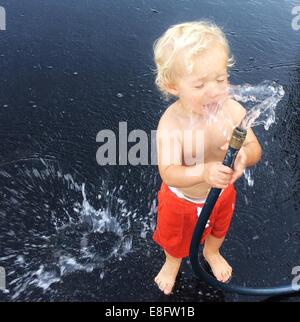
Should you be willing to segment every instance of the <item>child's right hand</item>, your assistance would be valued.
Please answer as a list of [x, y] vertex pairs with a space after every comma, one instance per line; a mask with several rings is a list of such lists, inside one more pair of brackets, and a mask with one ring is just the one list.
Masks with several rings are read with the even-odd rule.
[[227, 187], [231, 180], [232, 179], [233, 171], [230, 167], [223, 165], [222, 162], [208, 162], [210, 163], [205, 163], [204, 168], [204, 179], [206, 183], [213, 187], [224, 189]]

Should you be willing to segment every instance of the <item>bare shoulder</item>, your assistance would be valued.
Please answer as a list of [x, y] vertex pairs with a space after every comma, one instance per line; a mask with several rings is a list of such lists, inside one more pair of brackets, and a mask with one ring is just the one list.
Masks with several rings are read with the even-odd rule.
[[158, 128], [158, 130], [171, 130], [178, 129], [178, 122], [177, 122], [175, 109], [176, 107], [175, 103], [171, 104], [165, 111], [161, 117], [159, 121]]
[[235, 126], [238, 126], [244, 117], [246, 113], [246, 109], [238, 102], [232, 99], [228, 99], [225, 105], [226, 112], [230, 115]]

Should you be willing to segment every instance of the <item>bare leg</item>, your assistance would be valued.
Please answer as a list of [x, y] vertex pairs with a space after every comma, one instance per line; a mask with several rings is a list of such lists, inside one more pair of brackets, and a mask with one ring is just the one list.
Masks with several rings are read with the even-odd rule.
[[168, 296], [171, 292], [174, 286], [176, 277], [178, 273], [182, 260], [182, 258], [177, 258], [173, 257], [164, 250], [166, 256], [166, 260], [160, 271], [154, 280], [162, 292], [163, 291]]
[[225, 237], [221, 238], [217, 238], [209, 234], [205, 240], [205, 242], [203, 251], [203, 255], [206, 260], [209, 264], [211, 268], [213, 273], [217, 279], [218, 280], [222, 282], [226, 282], [231, 277], [232, 273], [232, 268], [220, 253], [219, 250], [225, 238]]

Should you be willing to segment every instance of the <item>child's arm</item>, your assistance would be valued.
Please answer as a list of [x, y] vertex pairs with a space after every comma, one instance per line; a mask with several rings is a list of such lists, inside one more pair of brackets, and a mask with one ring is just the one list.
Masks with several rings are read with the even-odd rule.
[[233, 183], [239, 178], [242, 176], [245, 169], [254, 165], [259, 161], [261, 157], [262, 151], [261, 147], [255, 135], [251, 129], [247, 129], [247, 135], [245, 141], [236, 158], [234, 165], [234, 172], [231, 181], [231, 183]]
[[254, 165], [261, 159], [262, 151], [261, 147], [254, 133], [250, 127], [247, 131], [247, 135], [243, 145], [242, 148], [246, 155], [246, 167], [250, 167]]

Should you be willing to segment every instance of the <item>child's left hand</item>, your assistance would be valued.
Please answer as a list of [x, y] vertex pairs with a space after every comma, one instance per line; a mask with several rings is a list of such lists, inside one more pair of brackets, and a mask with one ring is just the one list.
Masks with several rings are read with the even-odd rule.
[[[236, 157], [234, 164], [234, 170], [230, 184], [232, 184], [243, 175], [243, 173], [247, 166], [247, 155], [244, 148], [242, 146]], [[221, 147], [221, 150], [227, 150], [228, 148], [228, 143]]]

